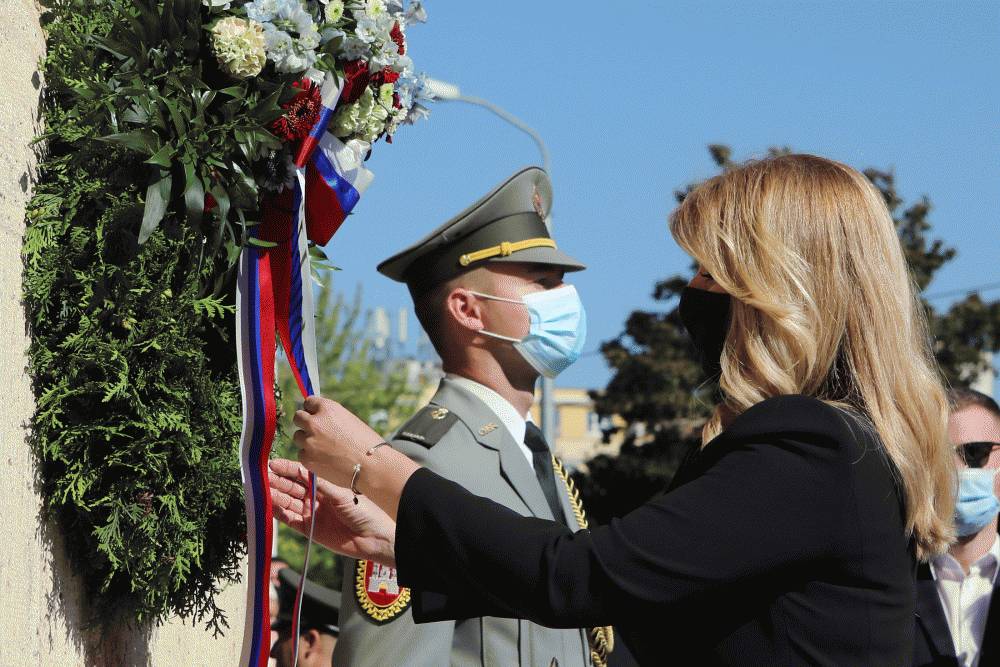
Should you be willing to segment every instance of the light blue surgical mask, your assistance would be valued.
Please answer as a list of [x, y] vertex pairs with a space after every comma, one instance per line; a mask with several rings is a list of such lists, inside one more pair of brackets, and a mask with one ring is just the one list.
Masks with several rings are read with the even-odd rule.
[[973, 535], [988, 525], [1000, 511], [1000, 504], [994, 492], [994, 479], [997, 469], [968, 468], [959, 470], [958, 475], [959, 485], [955, 513], [956, 530], [959, 536]]
[[553, 289], [530, 293], [519, 299], [512, 299], [476, 292], [471, 292], [482, 298], [525, 305], [529, 315], [529, 333], [522, 339], [514, 338], [483, 330], [479, 333], [501, 340], [510, 342], [533, 368], [545, 377], [554, 378], [578, 359], [586, 341], [586, 316], [584, 307], [575, 288], [571, 284]]

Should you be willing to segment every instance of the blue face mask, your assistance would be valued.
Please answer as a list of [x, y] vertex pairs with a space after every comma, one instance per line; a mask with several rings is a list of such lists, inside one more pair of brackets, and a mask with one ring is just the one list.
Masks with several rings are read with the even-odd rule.
[[483, 330], [479, 333], [498, 339], [510, 342], [533, 368], [545, 377], [554, 378], [579, 358], [586, 340], [586, 314], [576, 289], [570, 284], [558, 288], [531, 293], [519, 299], [509, 299], [476, 292], [471, 293], [483, 298], [525, 305], [528, 311], [530, 324], [528, 333], [522, 340]]
[[973, 535], [988, 525], [1000, 511], [1000, 504], [994, 492], [994, 478], [997, 471], [993, 469], [966, 468], [958, 471], [959, 485], [955, 513], [956, 530], [959, 536]]

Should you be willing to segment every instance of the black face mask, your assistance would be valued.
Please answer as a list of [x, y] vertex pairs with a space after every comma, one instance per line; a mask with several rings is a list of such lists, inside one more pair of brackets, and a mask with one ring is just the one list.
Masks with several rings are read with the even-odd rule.
[[679, 304], [679, 315], [692, 340], [700, 356], [701, 366], [708, 377], [712, 378], [721, 374], [721, 357], [730, 322], [730, 314], [731, 298], [729, 294], [712, 292], [686, 286], [682, 291]]

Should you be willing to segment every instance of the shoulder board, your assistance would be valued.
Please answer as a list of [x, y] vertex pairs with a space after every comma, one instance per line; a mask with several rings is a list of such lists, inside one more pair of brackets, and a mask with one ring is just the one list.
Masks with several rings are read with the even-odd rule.
[[411, 418], [397, 433], [395, 438], [414, 442], [429, 448], [435, 445], [450, 429], [458, 419], [456, 415], [446, 408], [434, 405], [428, 405]]

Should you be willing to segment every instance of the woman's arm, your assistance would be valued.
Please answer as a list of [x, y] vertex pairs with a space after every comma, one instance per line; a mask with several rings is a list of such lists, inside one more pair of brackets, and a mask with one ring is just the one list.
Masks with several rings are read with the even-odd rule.
[[415, 618], [426, 621], [487, 615], [522, 617], [550, 627], [576, 627], [607, 624], [635, 616], [637, 608], [656, 609], [772, 574], [792, 565], [807, 567], [830, 555], [844, 535], [846, 509], [851, 507], [852, 482], [835, 442], [803, 435], [754, 443], [735, 443], [705, 474], [600, 529], [572, 533], [557, 523], [522, 516], [422, 469], [415, 473], [405, 486], [397, 519], [395, 551], [400, 582], [418, 591]]

